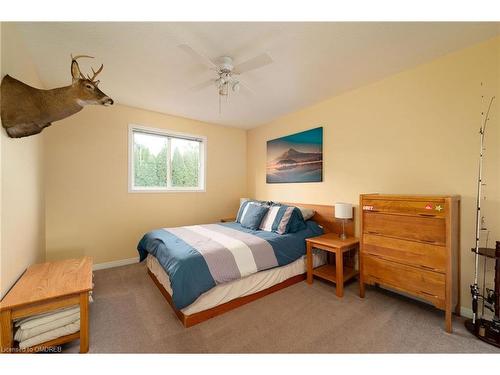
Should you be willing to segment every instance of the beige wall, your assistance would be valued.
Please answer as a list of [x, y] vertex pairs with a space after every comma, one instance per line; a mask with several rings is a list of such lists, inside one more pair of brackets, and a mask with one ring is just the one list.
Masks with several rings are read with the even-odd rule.
[[[465, 49], [359, 89], [344, 94], [288, 115], [248, 132], [248, 193], [251, 198], [327, 204], [342, 201], [358, 203], [360, 193], [441, 194], [460, 194], [462, 198], [462, 306], [469, 306], [469, 285], [472, 281], [473, 258], [469, 250], [474, 243], [475, 204], [480, 118], [482, 92], [486, 97], [497, 95], [497, 101], [492, 112], [487, 137], [485, 171], [487, 201], [484, 206], [491, 239], [500, 241], [500, 135], [500, 37], [481, 44]], [[266, 141], [317, 126], [324, 126], [324, 182], [304, 184], [265, 184]], [[484, 82], [484, 91], [480, 87], [480, 81]], [[330, 72], [327, 74], [342, 74], [342, 72]]]
[[[20, 139], [10, 139], [2, 128], [0, 137], [1, 167], [1, 198], [0, 202], [1, 222], [0, 263], [0, 297], [4, 295], [26, 268], [29, 265], [44, 259], [44, 200], [42, 164], [43, 160], [43, 135]], [[2, 77], [7, 73], [33, 86], [41, 87], [40, 81], [23, 44], [13, 24], [1, 23], [1, 73]]]
[[[222, 217], [233, 216], [238, 207], [240, 197], [246, 195], [246, 132], [240, 129], [224, 127], [119, 105], [111, 107], [87, 107], [77, 114], [55, 124], [44, 131], [46, 152], [46, 238], [47, 260], [84, 255], [92, 255], [96, 264], [106, 262], [137, 257], [136, 245], [145, 232], [157, 228], [218, 221]], [[206, 192], [162, 193], [128, 193], [128, 127], [130, 123], [188, 133], [207, 137], [207, 171]], [[106, 83], [102, 82], [102, 89], [110, 95], [106, 90]]]

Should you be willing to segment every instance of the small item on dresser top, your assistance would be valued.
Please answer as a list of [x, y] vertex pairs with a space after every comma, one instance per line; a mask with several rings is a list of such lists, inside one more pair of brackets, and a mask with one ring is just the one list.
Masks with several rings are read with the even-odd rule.
[[347, 238], [345, 231], [345, 220], [352, 219], [353, 215], [352, 204], [348, 203], [342, 203], [338, 202], [340, 203], [335, 203], [335, 209], [334, 214], [336, 219], [341, 219], [342, 221], [342, 233], [340, 234], [340, 238], [344, 240]]

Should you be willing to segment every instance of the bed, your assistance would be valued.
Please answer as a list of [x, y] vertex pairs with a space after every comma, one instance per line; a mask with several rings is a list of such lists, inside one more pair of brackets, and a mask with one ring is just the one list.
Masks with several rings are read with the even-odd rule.
[[[333, 206], [299, 204], [287, 203], [313, 209], [316, 213], [306, 224], [306, 228], [295, 233], [280, 234], [259, 230], [254, 231], [243, 227], [238, 223], [233, 222], [160, 229], [147, 233], [138, 245], [141, 260], [146, 260], [148, 273], [169, 303], [184, 326], [189, 327], [296, 283], [305, 279], [305, 239], [319, 235], [325, 232], [339, 232], [339, 225], [334, 220]], [[313, 257], [313, 267], [318, 267], [328, 261], [322, 252], [316, 252]], [[353, 223], [349, 222], [346, 229], [349, 234], [353, 234]], [[218, 248], [223, 243], [224, 251]]]

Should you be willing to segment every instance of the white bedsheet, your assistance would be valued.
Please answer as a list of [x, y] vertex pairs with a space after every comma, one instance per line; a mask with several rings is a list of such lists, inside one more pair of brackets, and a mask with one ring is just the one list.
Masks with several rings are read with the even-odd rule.
[[[185, 315], [189, 315], [212, 308], [237, 298], [256, 293], [280, 283], [292, 277], [306, 272], [306, 266], [305, 255], [297, 260], [285, 266], [275, 268], [255, 273], [244, 278], [219, 285], [204, 293], [195, 301], [190, 305], [181, 310]], [[171, 296], [172, 292], [168, 275], [158, 261], [154, 256], [148, 255], [146, 262], [148, 268], [156, 277]], [[326, 263], [326, 252], [313, 250], [313, 267], [318, 267]]]

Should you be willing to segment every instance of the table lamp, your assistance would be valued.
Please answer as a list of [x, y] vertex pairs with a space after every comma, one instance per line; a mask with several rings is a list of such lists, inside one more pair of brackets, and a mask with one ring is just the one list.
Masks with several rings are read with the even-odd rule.
[[342, 221], [342, 232], [339, 237], [343, 240], [345, 240], [347, 236], [346, 237], [345, 230], [345, 220], [348, 219], [352, 219], [353, 215], [352, 204], [348, 203], [335, 203], [335, 210], [334, 214], [336, 219], [341, 219]]

